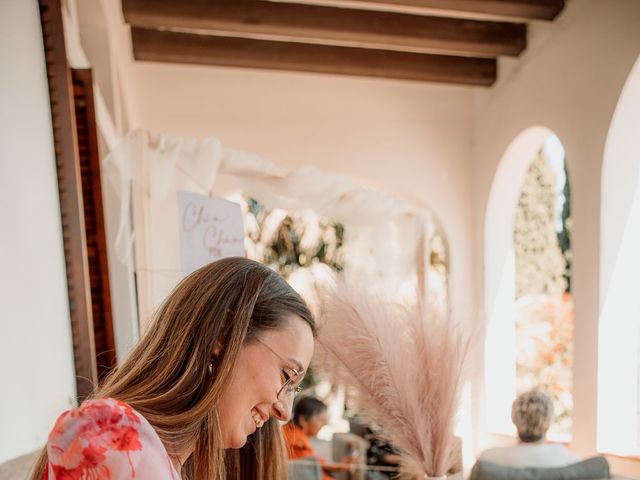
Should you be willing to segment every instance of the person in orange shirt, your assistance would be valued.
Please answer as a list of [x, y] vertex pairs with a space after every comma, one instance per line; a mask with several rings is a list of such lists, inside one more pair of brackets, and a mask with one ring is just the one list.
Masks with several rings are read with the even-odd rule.
[[[289, 459], [302, 459], [310, 457], [314, 457], [322, 465], [323, 473], [323, 480], [333, 480], [331, 472], [346, 471], [352, 471], [354, 466], [333, 465], [329, 464], [322, 458], [317, 456], [314, 451], [311, 443], [310, 438], [316, 436], [319, 431], [328, 421], [328, 416], [327, 405], [320, 400], [314, 397], [308, 396], [300, 399], [294, 407], [294, 413], [291, 421], [284, 426], [283, 430]], [[340, 463], [352, 463], [353, 459], [349, 457], [345, 457]]]

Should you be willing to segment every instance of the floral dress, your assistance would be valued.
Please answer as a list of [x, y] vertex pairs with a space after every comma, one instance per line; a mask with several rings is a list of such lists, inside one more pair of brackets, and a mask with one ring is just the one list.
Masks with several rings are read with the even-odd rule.
[[42, 480], [87, 480], [100, 479], [179, 480], [180, 476], [175, 470], [159, 437], [148, 421], [127, 404], [111, 398], [85, 401], [81, 406], [64, 413], [59, 417], [48, 439], [47, 447], [48, 461]]

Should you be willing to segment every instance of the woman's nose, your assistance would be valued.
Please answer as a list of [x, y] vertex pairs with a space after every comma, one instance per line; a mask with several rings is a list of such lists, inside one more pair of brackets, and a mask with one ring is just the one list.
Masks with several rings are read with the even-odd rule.
[[278, 420], [284, 422], [288, 422], [291, 418], [291, 406], [288, 402], [284, 402], [280, 400], [278, 400], [272, 404], [272, 415]]

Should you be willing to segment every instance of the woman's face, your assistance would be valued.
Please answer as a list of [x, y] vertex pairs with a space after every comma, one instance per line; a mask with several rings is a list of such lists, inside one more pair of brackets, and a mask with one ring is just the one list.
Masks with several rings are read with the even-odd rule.
[[296, 315], [290, 315], [286, 327], [281, 330], [267, 331], [259, 335], [257, 342], [252, 342], [244, 346], [241, 351], [229, 385], [221, 399], [218, 411], [224, 448], [240, 448], [246, 443], [247, 437], [253, 433], [271, 417], [286, 421], [290, 418], [293, 395], [278, 395], [284, 380], [295, 372], [306, 371], [313, 355], [314, 341], [311, 329], [308, 324]]

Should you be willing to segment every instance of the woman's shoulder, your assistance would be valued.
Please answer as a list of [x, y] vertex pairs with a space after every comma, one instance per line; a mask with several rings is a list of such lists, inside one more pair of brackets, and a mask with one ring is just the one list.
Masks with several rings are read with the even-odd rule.
[[81, 444], [88, 443], [92, 446], [111, 447], [123, 450], [138, 450], [142, 448], [139, 438], [139, 432], [144, 426], [143, 417], [127, 404], [112, 398], [86, 400], [79, 407], [73, 408], [61, 414], [58, 418], [48, 440], [55, 453], [66, 448], [75, 448]]
[[283, 431], [287, 450], [288, 457], [291, 459], [302, 458], [314, 455], [313, 449], [309, 437], [298, 427], [292, 422], [290, 422], [283, 427]]
[[287, 442], [299, 443], [306, 444], [310, 444], [310, 439], [299, 426], [298, 428], [292, 421], [284, 425], [283, 430], [284, 435]]
[[[74, 478], [75, 473], [82, 479], [84, 474], [92, 478], [151, 478], [163, 471], [172, 475], [157, 478], [174, 478], [172, 467], [163, 445], [155, 431], [142, 415], [135, 411], [130, 405], [112, 398], [102, 398], [85, 401], [79, 406], [61, 414], [49, 436], [47, 445], [48, 465], [48, 478]], [[149, 468], [159, 469], [152, 473], [148, 472]]]
[[61, 414], [56, 424], [68, 422], [72, 419], [79, 419], [91, 421], [94, 420], [102, 422], [107, 420], [111, 423], [118, 422], [132, 423], [136, 424], [140, 423], [142, 417], [128, 404], [119, 400], [112, 398], [99, 398], [84, 401], [80, 406], [71, 409]]

